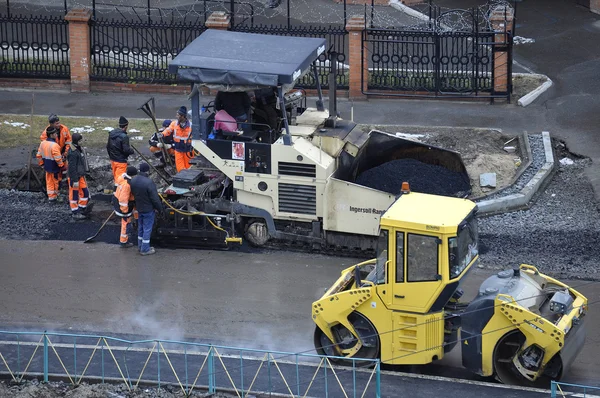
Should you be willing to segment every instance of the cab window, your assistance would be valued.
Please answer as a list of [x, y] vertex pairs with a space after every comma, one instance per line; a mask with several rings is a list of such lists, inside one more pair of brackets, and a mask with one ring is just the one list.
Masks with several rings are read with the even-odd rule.
[[386, 264], [389, 258], [388, 253], [389, 240], [388, 237], [388, 230], [381, 229], [377, 245], [377, 257], [375, 271], [375, 283], [377, 284], [386, 283]]
[[478, 242], [477, 219], [473, 216], [459, 225], [457, 237], [448, 238], [449, 260], [449, 274], [451, 279], [458, 277], [479, 253]]
[[404, 232], [397, 232], [396, 235], [396, 282], [404, 282]]
[[432, 281], [438, 280], [438, 245], [439, 239], [436, 237], [409, 233], [407, 236], [407, 282]]

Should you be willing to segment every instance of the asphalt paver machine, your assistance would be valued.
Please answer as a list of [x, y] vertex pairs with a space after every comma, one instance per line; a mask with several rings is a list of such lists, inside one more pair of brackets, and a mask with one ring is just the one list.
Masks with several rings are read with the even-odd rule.
[[[379, 218], [396, 199], [399, 192], [378, 190], [356, 183], [357, 177], [363, 172], [393, 160], [407, 158], [444, 167], [456, 173], [468, 183], [469, 179], [464, 165], [458, 153], [399, 138], [391, 134], [375, 131], [364, 131], [351, 121], [337, 118], [335, 100], [330, 100], [326, 110], [321, 93], [317, 63], [327, 56], [326, 39], [267, 35], [225, 31], [207, 30], [181, 51], [169, 65], [169, 71], [194, 86], [191, 96], [193, 146], [197, 153], [198, 164], [175, 177], [175, 183], [163, 192], [170, 207], [167, 218], [158, 222], [157, 238], [197, 243], [224, 242], [234, 236], [241, 236], [257, 247], [272, 242], [286, 242], [310, 248], [336, 248], [342, 252], [357, 254], [373, 253], [379, 232]], [[237, 91], [250, 92], [257, 89], [272, 88], [277, 94], [278, 128], [273, 128], [263, 123], [240, 123], [234, 131], [216, 131], [215, 112], [200, 102], [200, 92], [207, 87], [212, 93]], [[315, 79], [317, 99], [315, 107], [307, 107], [305, 92], [293, 88], [304, 76]], [[466, 196], [468, 190], [457, 194]]]

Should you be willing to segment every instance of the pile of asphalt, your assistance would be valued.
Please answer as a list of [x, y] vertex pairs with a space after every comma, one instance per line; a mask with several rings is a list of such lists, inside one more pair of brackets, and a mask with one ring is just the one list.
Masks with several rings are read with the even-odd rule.
[[412, 191], [416, 192], [448, 196], [464, 197], [471, 189], [468, 177], [460, 173], [452, 171], [444, 167], [435, 165], [427, 164], [414, 159], [397, 159], [383, 164], [365, 171], [357, 177], [356, 183], [368, 187], [397, 195], [401, 194], [401, 186], [404, 181], [409, 182]]
[[[105, 219], [100, 219], [99, 215], [92, 214], [91, 220], [77, 221], [72, 219], [68, 203], [65, 199], [60, 203], [52, 204], [48, 202], [46, 195], [40, 192], [34, 192], [0, 189], [0, 239], [55, 240], [82, 241], [96, 233]], [[114, 221], [106, 225], [95, 240], [108, 243], [118, 243], [120, 231], [117, 218], [113, 217]]]

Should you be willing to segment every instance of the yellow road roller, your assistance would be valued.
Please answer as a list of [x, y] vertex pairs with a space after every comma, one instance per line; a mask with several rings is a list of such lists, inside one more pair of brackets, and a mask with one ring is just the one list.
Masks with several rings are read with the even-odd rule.
[[539, 272], [536, 267], [524, 264], [489, 277], [480, 286], [476, 296], [471, 302], [463, 302], [461, 284], [479, 259], [476, 204], [469, 200], [410, 192], [407, 183], [400, 198], [381, 216], [376, 258], [345, 269], [339, 278], [312, 307], [312, 318], [316, 325], [314, 343], [318, 354], [333, 356], [340, 363], [350, 363], [350, 358], [379, 358], [383, 364], [404, 365], [428, 364], [441, 359], [458, 344], [462, 347], [462, 365], [478, 375], [494, 377], [505, 384], [532, 385], [560, 379], [584, 345], [585, 337], [584, 321], [587, 310], [587, 299], [582, 294], [563, 283]]

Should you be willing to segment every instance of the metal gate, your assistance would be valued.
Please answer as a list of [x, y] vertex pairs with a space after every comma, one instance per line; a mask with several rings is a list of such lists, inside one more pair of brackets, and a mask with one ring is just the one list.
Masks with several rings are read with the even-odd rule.
[[90, 22], [91, 54], [92, 59], [90, 76], [91, 80], [101, 80], [134, 83], [161, 83], [172, 84], [177, 83], [177, 76], [168, 73], [168, 63], [186, 46], [206, 29], [202, 17], [197, 17], [192, 20], [157, 19], [117, 20], [111, 18], [95, 17]]
[[[429, 22], [425, 29], [399, 30], [370, 28], [365, 30], [362, 37], [363, 68], [368, 68], [368, 82], [362, 82], [363, 93], [369, 95], [411, 96], [418, 97], [467, 97], [510, 98], [511, 86], [510, 79], [512, 59], [512, 37], [510, 31], [497, 32], [486, 27], [482, 28], [475, 13], [469, 15], [473, 23], [466, 29], [454, 30], [449, 22], [449, 13], [445, 13]], [[507, 87], [500, 92], [494, 83], [500, 62], [506, 63], [504, 70], [507, 75]], [[500, 51], [507, 55], [503, 57], [494, 56]]]

